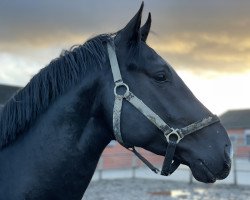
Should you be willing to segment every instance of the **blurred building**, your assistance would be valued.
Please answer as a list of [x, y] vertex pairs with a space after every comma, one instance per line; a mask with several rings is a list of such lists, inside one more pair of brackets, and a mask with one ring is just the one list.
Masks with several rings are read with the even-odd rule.
[[225, 127], [229, 135], [231, 141], [234, 147], [235, 155], [239, 157], [246, 157], [250, 158], [250, 109], [246, 109], [244, 110], [231, 110], [226, 112], [220, 116], [220, 118], [222, 123]]

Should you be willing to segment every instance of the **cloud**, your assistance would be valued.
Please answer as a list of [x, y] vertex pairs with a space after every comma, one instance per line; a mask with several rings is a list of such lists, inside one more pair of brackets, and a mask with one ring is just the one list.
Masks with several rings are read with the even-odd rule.
[[51, 1], [47, 0], [35, 2], [31, 0], [27, 0], [19, 1], [16, 0], [12, 1], [0, 1], [0, 23], [1, 27], [0, 34], [0, 41], [8, 40], [9, 41], [18, 42], [20, 38], [24, 38], [31, 42], [34, 39], [46, 37], [45, 38], [65, 34], [71, 34], [102, 33], [99, 31], [114, 31], [114, 22], [125, 22], [126, 18], [131, 14], [131, 16], [136, 12], [139, 7], [140, 3], [133, 0], [128, 0], [125, 2], [121, 0], [106, 0], [104, 4], [97, 0], [75, 0], [74, 2], [66, 0], [55, 0]]
[[242, 73], [250, 71], [250, 35], [238, 35], [230, 33], [220, 32], [209, 33], [205, 32], [184, 32], [180, 33], [174, 33], [168, 35], [164, 37], [151, 39], [150, 42], [151, 46], [157, 50], [161, 56], [168, 60], [178, 69], [183, 69], [192, 71], [198, 74], [204, 74], [204, 72], [208, 73], [209, 72], [214, 74], [227, 73]]
[[246, 88], [249, 84], [250, 76], [250, 72], [242, 74], [228, 74], [224, 77], [222, 73], [220, 76], [213, 77], [209, 79], [205, 79], [201, 76], [197, 76], [188, 72], [182, 70], [178, 72], [184, 81], [199, 100], [210, 110], [214, 113], [219, 114], [224, 112], [229, 109], [249, 109], [249, 102], [250, 96], [248, 92], [246, 92]]
[[164, 54], [166, 53], [171, 54], [187, 54], [191, 52], [196, 47], [196, 43], [194, 42], [187, 41], [180, 38], [181, 39], [175, 38], [169, 38], [169, 37], [164, 40], [164, 41], [157, 43], [158, 42], [153, 42], [154, 44], [154, 48], [156, 48], [156, 49]]
[[1, 70], [0, 77], [1, 83], [16, 85], [21, 85], [19, 86], [25, 85], [30, 78], [39, 70], [39, 68], [34, 61], [26, 59], [23, 59], [23, 57], [16, 56], [15, 54], [14, 58], [12, 55], [8, 54], [0, 54], [1, 65], [0, 66], [0, 72]]
[[[222, 0], [200, 1], [196, 0], [182, 1], [171, 0], [167, 1], [163, 0], [145, 0], [145, 9], [143, 21], [144, 21], [148, 11], [151, 11], [153, 21], [152, 28], [152, 32], [157, 33], [150, 35], [148, 43], [162, 56], [176, 67], [176, 69], [188, 70], [194, 73], [208, 76], [224, 73], [243, 73], [250, 70], [250, 12], [249, 14], [250, 1], [242, 0]], [[125, 1], [121, 0], [108, 0], [104, 3], [97, 0], [77, 0], [73, 2], [67, 0], [41, 1], [23, 0], [21, 1], [16, 0], [12, 1], [0, 1], [0, 58], [0, 65], [1, 71], [0, 81], [9, 79], [12, 72], [4, 68], [11, 68], [14, 74], [19, 71], [18, 65], [21, 65], [22, 70], [27, 71], [26, 78], [20, 78], [20, 84], [29, 78], [29, 73], [36, 72], [39, 67], [43, 67], [52, 59], [58, 56], [63, 49], [68, 49], [75, 44], [81, 44], [87, 39], [97, 34], [116, 31], [122, 28], [131, 18], [136, 12], [140, 5], [140, 1], [129, 0]], [[13, 75], [14, 79], [19, 78]], [[29, 70], [32, 68], [36, 70]]]

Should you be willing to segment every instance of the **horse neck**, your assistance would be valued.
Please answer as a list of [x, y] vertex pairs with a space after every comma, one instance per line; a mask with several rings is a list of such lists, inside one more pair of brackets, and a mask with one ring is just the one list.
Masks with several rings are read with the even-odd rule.
[[[68, 188], [69, 194], [63, 194], [70, 199], [74, 199], [71, 195], [74, 189], [74, 195], [82, 195], [86, 189], [92, 177], [97, 165], [99, 159], [104, 149], [111, 140], [110, 131], [103, 119], [103, 116], [98, 111], [98, 106], [96, 102], [99, 102], [97, 91], [96, 82], [95, 78], [91, 77], [86, 77], [86, 79], [73, 90], [63, 96], [61, 100], [59, 99], [53, 107], [51, 113], [55, 111], [60, 110], [57, 118], [59, 119], [57, 124], [50, 124], [55, 127], [51, 129], [57, 130], [61, 133], [60, 139], [64, 140], [65, 137], [69, 141], [62, 141], [63, 146], [58, 145], [60, 150], [62, 147], [66, 157], [64, 159], [71, 160], [63, 168], [65, 169], [65, 173], [71, 174], [72, 177], [79, 177], [71, 180], [74, 184], [63, 185], [62, 188]], [[70, 182], [69, 177], [68, 179], [60, 182]], [[74, 167], [70, 166], [73, 162]]]
[[[26, 188], [32, 189], [34, 185], [39, 187], [42, 190], [53, 191], [57, 190], [56, 194], [60, 195], [60, 199], [77, 199], [81, 198], [89, 183], [92, 177], [102, 152], [111, 139], [110, 132], [101, 113], [94, 109], [96, 100], [98, 92], [96, 78], [92, 77], [86, 77], [80, 85], [75, 86], [65, 94], [60, 97], [49, 107], [47, 111], [40, 115], [36, 121], [27, 132], [23, 134], [21, 138], [4, 150], [0, 157], [0, 161], [9, 158], [13, 159], [13, 163], [21, 157], [22, 161], [15, 171], [21, 174], [20, 177], [26, 176], [28, 177], [35, 173], [38, 178], [31, 179], [38, 182], [28, 183], [23, 183], [21, 178], [19, 182], [16, 178], [20, 175], [15, 175], [13, 184], [25, 184]], [[38, 174], [37, 168], [32, 166], [41, 166]], [[49, 178], [51, 184], [46, 184]], [[11, 176], [11, 172], [5, 177]], [[30, 153], [27, 158], [27, 151]], [[28, 168], [28, 170], [22, 170]]]
[[82, 135], [79, 141], [77, 146], [79, 150], [84, 156], [84, 164], [82, 167], [86, 173], [87, 177], [85, 177], [85, 185], [80, 186], [85, 190], [83, 191], [85, 191], [93, 175], [94, 171], [95, 170], [99, 159], [104, 149], [111, 140], [109, 134], [110, 133], [101, 119], [96, 117], [91, 117], [85, 127]]
[[[61, 118], [64, 125], [59, 125], [59, 127], [66, 126], [67, 131], [69, 126], [74, 127], [72, 133], [70, 130], [68, 133], [63, 130], [62, 129], [63, 134], [65, 132], [67, 137], [73, 133], [76, 134], [72, 137], [77, 140], [69, 147], [71, 148], [70, 152], [73, 152], [74, 162], [75, 167], [73, 169], [70, 165], [68, 171], [72, 170], [75, 172], [68, 172], [73, 174], [74, 173], [80, 180], [72, 179], [74, 183], [74, 189], [78, 187], [79, 188], [79, 194], [83, 195], [93, 175], [97, 165], [99, 159], [103, 151], [108, 144], [112, 138], [111, 132], [108, 127], [104, 119], [104, 116], [99, 112], [99, 108], [100, 98], [98, 94], [98, 89], [97, 76], [93, 77], [89, 76], [80, 85], [76, 87], [75, 91], [71, 92], [67, 95], [66, 99], [69, 98], [69, 100], [66, 100], [66, 104], [60, 106], [68, 108], [63, 114]], [[70, 191], [70, 195], [72, 194], [72, 183], [67, 186], [69, 187], [67, 191]], [[68, 196], [68, 199], [74, 199], [72, 196]], [[78, 190], [73, 193], [77, 194]], [[68, 178], [65, 182], [69, 182]], [[79, 185], [75, 184], [79, 181]], [[68, 157], [71, 157], [70, 153]]]

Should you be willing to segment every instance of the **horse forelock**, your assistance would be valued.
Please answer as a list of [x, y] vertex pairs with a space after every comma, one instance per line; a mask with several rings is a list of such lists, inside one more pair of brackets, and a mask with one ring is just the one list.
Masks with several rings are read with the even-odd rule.
[[33, 121], [43, 112], [48, 108], [51, 103], [59, 96], [64, 93], [73, 85], [78, 83], [83, 77], [89, 66], [101, 67], [106, 58], [106, 49], [102, 42], [109, 42], [113, 34], [104, 34], [95, 37], [89, 40], [82, 45], [74, 46], [68, 51], [63, 51], [59, 57], [53, 60], [44, 68], [40, 72], [34, 76], [26, 86], [15, 94], [5, 105], [1, 110], [0, 106], [0, 148], [3, 148], [14, 141], [15, 139], [31, 126]]

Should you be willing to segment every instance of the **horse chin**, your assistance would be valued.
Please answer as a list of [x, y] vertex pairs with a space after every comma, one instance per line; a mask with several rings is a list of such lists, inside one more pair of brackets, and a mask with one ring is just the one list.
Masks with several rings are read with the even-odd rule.
[[190, 168], [195, 179], [200, 182], [207, 183], [214, 183], [217, 179], [216, 175], [212, 173], [210, 169], [201, 161], [197, 161], [197, 162], [191, 165]]

